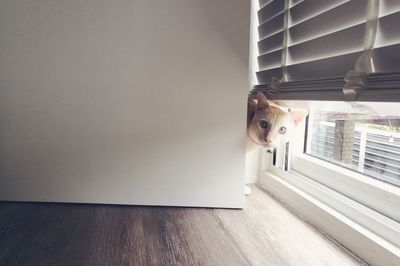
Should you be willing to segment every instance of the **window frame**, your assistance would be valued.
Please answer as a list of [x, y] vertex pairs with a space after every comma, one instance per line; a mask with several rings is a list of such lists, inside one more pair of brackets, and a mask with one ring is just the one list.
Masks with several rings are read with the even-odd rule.
[[334, 163], [312, 155], [306, 152], [310, 149], [311, 142], [310, 137], [313, 128], [312, 121], [312, 113], [310, 112], [305, 121], [305, 124], [298, 128], [296, 134], [302, 137], [297, 138], [293, 141], [294, 149], [292, 156], [292, 168], [297, 172], [308, 177], [317, 182], [340, 193], [400, 223], [400, 188], [392, 184], [374, 178], [367, 175]]

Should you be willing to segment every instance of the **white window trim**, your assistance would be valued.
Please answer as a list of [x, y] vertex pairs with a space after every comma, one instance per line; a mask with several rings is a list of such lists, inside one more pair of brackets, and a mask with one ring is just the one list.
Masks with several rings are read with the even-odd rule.
[[[259, 184], [283, 201], [293, 209], [306, 220], [328, 234], [367, 262], [376, 265], [400, 265], [400, 188], [391, 185], [374, 179], [303, 153], [305, 131], [303, 127], [296, 133], [297, 141], [291, 144], [292, 154], [291, 163], [292, 171], [286, 172], [281, 169], [271, 166], [271, 157], [262, 152], [261, 161]], [[283, 162], [278, 162], [279, 166]]]
[[308, 155], [304, 154], [300, 155], [292, 155], [292, 169], [301, 174], [308, 177], [313, 180], [372, 209], [400, 223], [400, 188], [394, 186], [372, 178], [368, 177], [356, 172]]

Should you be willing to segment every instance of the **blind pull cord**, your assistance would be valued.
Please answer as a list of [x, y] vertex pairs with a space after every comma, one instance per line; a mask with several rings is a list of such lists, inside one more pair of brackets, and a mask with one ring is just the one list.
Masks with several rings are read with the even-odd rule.
[[[390, 132], [393, 132], [394, 130], [392, 125], [391, 122], [389, 115], [387, 115], [388, 123], [390, 128]], [[392, 143], [394, 142], [394, 137], [392, 133], [389, 137], [389, 142]]]
[[289, 3], [290, 5], [289, 0], [285, 0], [284, 14], [283, 37], [282, 49], [281, 60], [282, 76], [281, 81], [284, 82], [288, 81], [287, 72], [287, 59], [288, 49], [288, 45], [289, 17], [289, 12], [290, 8]]
[[376, 37], [378, 20], [379, 18], [379, 0], [368, 0], [367, 6], [366, 23], [364, 39], [364, 51], [360, 57], [356, 61], [354, 70], [350, 70], [346, 75], [344, 79], [345, 83], [343, 90], [344, 97], [345, 101], [353, 101], [357, 100], [360, 90], [364, 89], [366, 84], [366, 79], [369, 73], [376, 73], [374, 58], [373, 57], [373, 49]]
[[357, 99], [359, 94], [359, 90], [365, 88], [365, 82], [367, 74], [364, 72], [357, 71], [351, 70], [346, 75], [344, 79], [345, 80], [345, 84], [343, 89], [344, 99], [346, 101], [353, 101]]
[[281, 60], [281, 64], [282, 76], [280, 80], [276, 77], [272, 77], [270, 81], [266, 90], [266, 94], [272, 97], [276, 93], [280, 86], [280, 83], [288, 81], [287, 74], [287, 56], [288, 42], [289, 14], [290, 4], [289, 0], [285, 0], [284, 13], [283, 37], [282, 47]]

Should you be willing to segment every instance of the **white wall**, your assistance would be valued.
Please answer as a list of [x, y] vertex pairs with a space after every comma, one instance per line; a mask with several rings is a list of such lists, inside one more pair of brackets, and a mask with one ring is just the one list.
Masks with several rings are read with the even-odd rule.
[[248, 184], [255, 183], [258, 181], [259, 171], [259, 165], [261, 149], [258, 148], [246, 153], [246, 177], [245, 182]]
[[248, 55], [250, 2], [243, 0], [79, 0], [66, 1], [62, 0], [0, 0], [0, 200], [15, 200], [201, 206], [242, 207], [244, 203], [243, 190], [244, 179], [246, 99], [248, 91]]

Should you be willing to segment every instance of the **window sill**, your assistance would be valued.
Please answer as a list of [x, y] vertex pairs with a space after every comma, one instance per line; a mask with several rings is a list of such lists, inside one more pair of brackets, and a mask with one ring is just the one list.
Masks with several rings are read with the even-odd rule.
[[[390, 184], [368, 177], [356, 172], [306, 154], [301, 154], [292, 156], [292, 161], [293, 169], [298, 173], [309, 178], [318, 183], [360, 203], [400, 223], [400, 188]], [[273, 172], [278, 175], [282, 175], [279, 170]]]
[[[396, 238], [400, 232], [398, 230], [398, 223], [344, 196], [325, 186], [320, 184], [309, 178], [293, 172], [289, 173], [283, 172], [279, 175], [270, 173], [263, 171], [260, 176], [259, 183], [262, 187], [275, 195], [307, 221], [316, 226], [366, 261], [372, 264], [381, 265], [398, 265], [400, 262], [400, 249], [396, 242]], [[387, 239], [392, 237], [391, 242]]]

